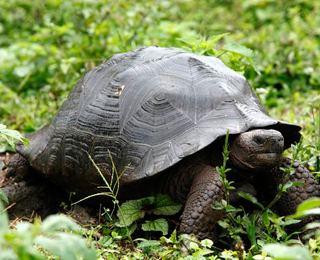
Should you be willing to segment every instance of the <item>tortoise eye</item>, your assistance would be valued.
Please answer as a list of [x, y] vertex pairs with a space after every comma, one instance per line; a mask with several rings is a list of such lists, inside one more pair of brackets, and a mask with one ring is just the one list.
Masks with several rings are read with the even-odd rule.
[[263, 138], [262, 138], [259, 136], [255, 136], [253, 139], [254, 142], [259, 145], [263, 144]]

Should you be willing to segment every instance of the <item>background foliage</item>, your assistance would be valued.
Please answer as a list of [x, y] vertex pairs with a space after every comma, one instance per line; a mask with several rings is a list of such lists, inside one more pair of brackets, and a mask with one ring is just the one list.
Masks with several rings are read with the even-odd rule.
[[[60, 0], [7, 0], [0, 3], [0, 123], [24, 133], [31, 132], [39, 128], [51, 119], [77, 80], [89, 69], [97, 65], [114, 53], [128, 51], [146, 45], [156, 45], [182, 48], [207, 55], [218, 56], [231, 67], [246, 76], [267, 109], [273, 117], [302, 125], [304, 141], [298, 157], [315, 175], [319, 175], [320, 167], [320, 36], [320, 0], [244, 0], [240, 1], [226, 0], [79, 0], [66, 1]], [[114, 232], [103, 239], [108, 247], [107, 253], [112, 257], [112, 250], [117, 250], [118, 235]], [[236, 44], [252, 49], [253, 55], [245, 56], [226, 51]], [[174, 248], [181, 242], [173, 235], [168, 239], [163, 238], [161, 242], [168, 251], [176, 252]], [[160, 242], [144, 241], [137, 253], [156, 248]], [[205, 244], [192, 251], [201, 255], [202, 248], [211, 247]], [[226, 251], [224, 257], [231, 259], [233, 252]], [[279, 238], [279, 226], [269, 226], [276, 229]], [[220, 40], [215, 35], [225, 34]], [[318, 250], [316, 244], [311, 251]]]
[[229, 32], [219, 43], [217, 49], [227, 43], [237, 42], [252, 49], [256, 55], [257, 65], [262, 75], [258, 75], [250, 65], [245, 68], [245, 73], [254, 88], [263, 89], [264, 104], [269, 107], [276, 106], [279, 101], [275, 97], [282, 97], [291, 100], [296, 92], [307, 92], [310, 97], [312, 89], [318, 91], [311, 96], [319, 94], [320, 72], [319, 60], [320, 6], [319, 1], [305, 0], [281, 1], [264, 0], [225, 1], [215, 0], [175, 0], [148, 1], [82, 0], [65, 1], [59, 0], [42, 1], [38, 0], [11, 0], [0, 2], [0, 113], [3, 123], [25, 132], [36, 130], [51, 118], [74, 84], [87, 70], [97, 65], [114, 53], [128, 51], [144, 45], [155, 45], [187, 48], [198, 40], [199, 49], [207, 49], [208, 42], [204, 41], [214, 35]]

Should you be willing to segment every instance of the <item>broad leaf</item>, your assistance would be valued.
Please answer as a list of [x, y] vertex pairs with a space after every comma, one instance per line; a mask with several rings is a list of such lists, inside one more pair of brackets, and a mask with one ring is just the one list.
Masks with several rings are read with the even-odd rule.
[[[159, 241], [153, 240], [142, 239], [140, 240], [144, 240], [138, 244], [139, 249], [140, 248], [151, 247], [156, 247], [161, 246], [161, 243]], [[139, 239], [135, 240], [136, 241]]]
[[74, 231], [79, 229], [79, 226], [70, 218], [65, 215], [51, 215], [44, 220], [42, 225], [41, 228], [42, 232], [47, 233], [52, 233], [58, 231], [66, 230], [70, 230]]
[[182, 205], [175, 202], [167, 195], [159, 194], [155, 197], [152, 196], [136, 200], [127, 201], [121, 205], [119, 209], [117, 215], [120, 221], [116, 224], [121, 227], [129, 226], [135, 221], [144, 217], [146, 213], [152, 213], [156, 215], [172, 215], [177, 213], [181, 209]]
[[307, 260], [312, 260], [312, 257], [309, 252], [305, 247], [299, 246], [288, 246], [280, 244], [270, 244], [263, 246], [262, 252], [263, 251], [274, 257], [275, 260], [302, 260], [300, 259]]
[[182, 205], [174, 201], [170, 196], [163, 194], [158, 194], [155, 198], [155, 207], [152, 211], [153, 214], [158, 215], [173, 215], [179, 212], [182, 206]]
[[213, 241], [209, 239], [205, 239], [201, 241], [201, 245], [204, 247], [209, 248], [211, 248], [213, 244]]
[[192, 249], [196, 251], [197, 250], [199, 250], [199, 246], [198, 243], [191, 241], [193, 242], [190, 242], [188, 246]]
[[162, 235], [167, 235], [168, 233], [168, 223], [164, 218], [160, 218], [152, 221], [146, 221], [146, 223], [142, 224], [142, 230], [147, 231], [160, 231], [164, 234]]
[[126, 202], [121, 205], [117, 213], [118, 219], [119, 217], [119, 222], [116, 224], [121, 227], [129, 226], [135, 221], [138, 219], [143, 218], [145, 214], [145, 212], [142, 208], [143, 199], [138, 199], [140, 200], [131, 200]]
[[87, 248], [86, 242], [83, 238], [70, 234], [60, 233], [54, 238], [49, 238], [41, 236], [36, 238], [36, 243], [44, 248], [51, 254], [59, 257], [63, 260], [79, 260], [77, 259], [96, 260], [96, 255], [95, 250]]

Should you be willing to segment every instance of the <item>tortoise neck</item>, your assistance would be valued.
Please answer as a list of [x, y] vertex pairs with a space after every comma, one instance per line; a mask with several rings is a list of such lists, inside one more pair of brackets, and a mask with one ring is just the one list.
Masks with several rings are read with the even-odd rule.
[[179, 202], [184, 204], [190, 191], [190, 188], [195, 175], [202, 171], [205, 167], [209, 165], [209, 161], [204, 159], [197, 156], [189, 156], [181, 161], [176, 165], [167, 170], [167, 176], [161, 184], [161, 188], [160, 192], [165, 193], [172, 197], [175, 200]]

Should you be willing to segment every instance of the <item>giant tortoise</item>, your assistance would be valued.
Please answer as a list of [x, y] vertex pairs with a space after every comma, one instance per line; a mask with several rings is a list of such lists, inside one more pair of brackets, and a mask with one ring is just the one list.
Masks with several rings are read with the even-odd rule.
[[224, 211], [211, 208], [215, 202], [221, 202], [225, 197], [225, 188], [216, 168], [222, 164], [223, 143], [227, 132], [230, 134], [228, 167], [233, 169], [227, 176], [241, 187], [251, 185], [258, 193], [262, 190], [272, 196], [277, 195], [279, 183], [286, 178], [280, 167], [291, 167], [295, 170], [289, 179], [302, 181], [306, 185], [292, 188], [278, 202], [277, 213], [285, 215], [293, 213], [299, 203], [307, 198], [320, 195], [319, 185], [305, 167], [282, 156], [283, 150], [300, 140], [299, 126], [273, 119], [266, 113], [261, 104], [244, 77], [226, 66], [218, 58], [198, 55], [174, 48], [165, 48], [153, 46], [141, 48], [131, 52], [114, 55], [103, 63], [87, 72], [78, 82], [51, 122], [29, 136], [30, 148], [18, 143], [16, 148], [19, 154], [12, 159], [8, 166], [11, 173], [31, 169], [42, 174], [66, 190], [75, 192], [82, 196], [98, 193], [103, 180], [90, 160], [89, 154], [108, 181], [113, 172], [121, 173], [119, 199], [125, 200], [143, 197], [159, 192], [168, 194], [175, 200], [184, 204], [180, 227], [181, 233], [192, 233], [200, 238], [209, 237], [215, 239], [215, 223], [224, 216]]

